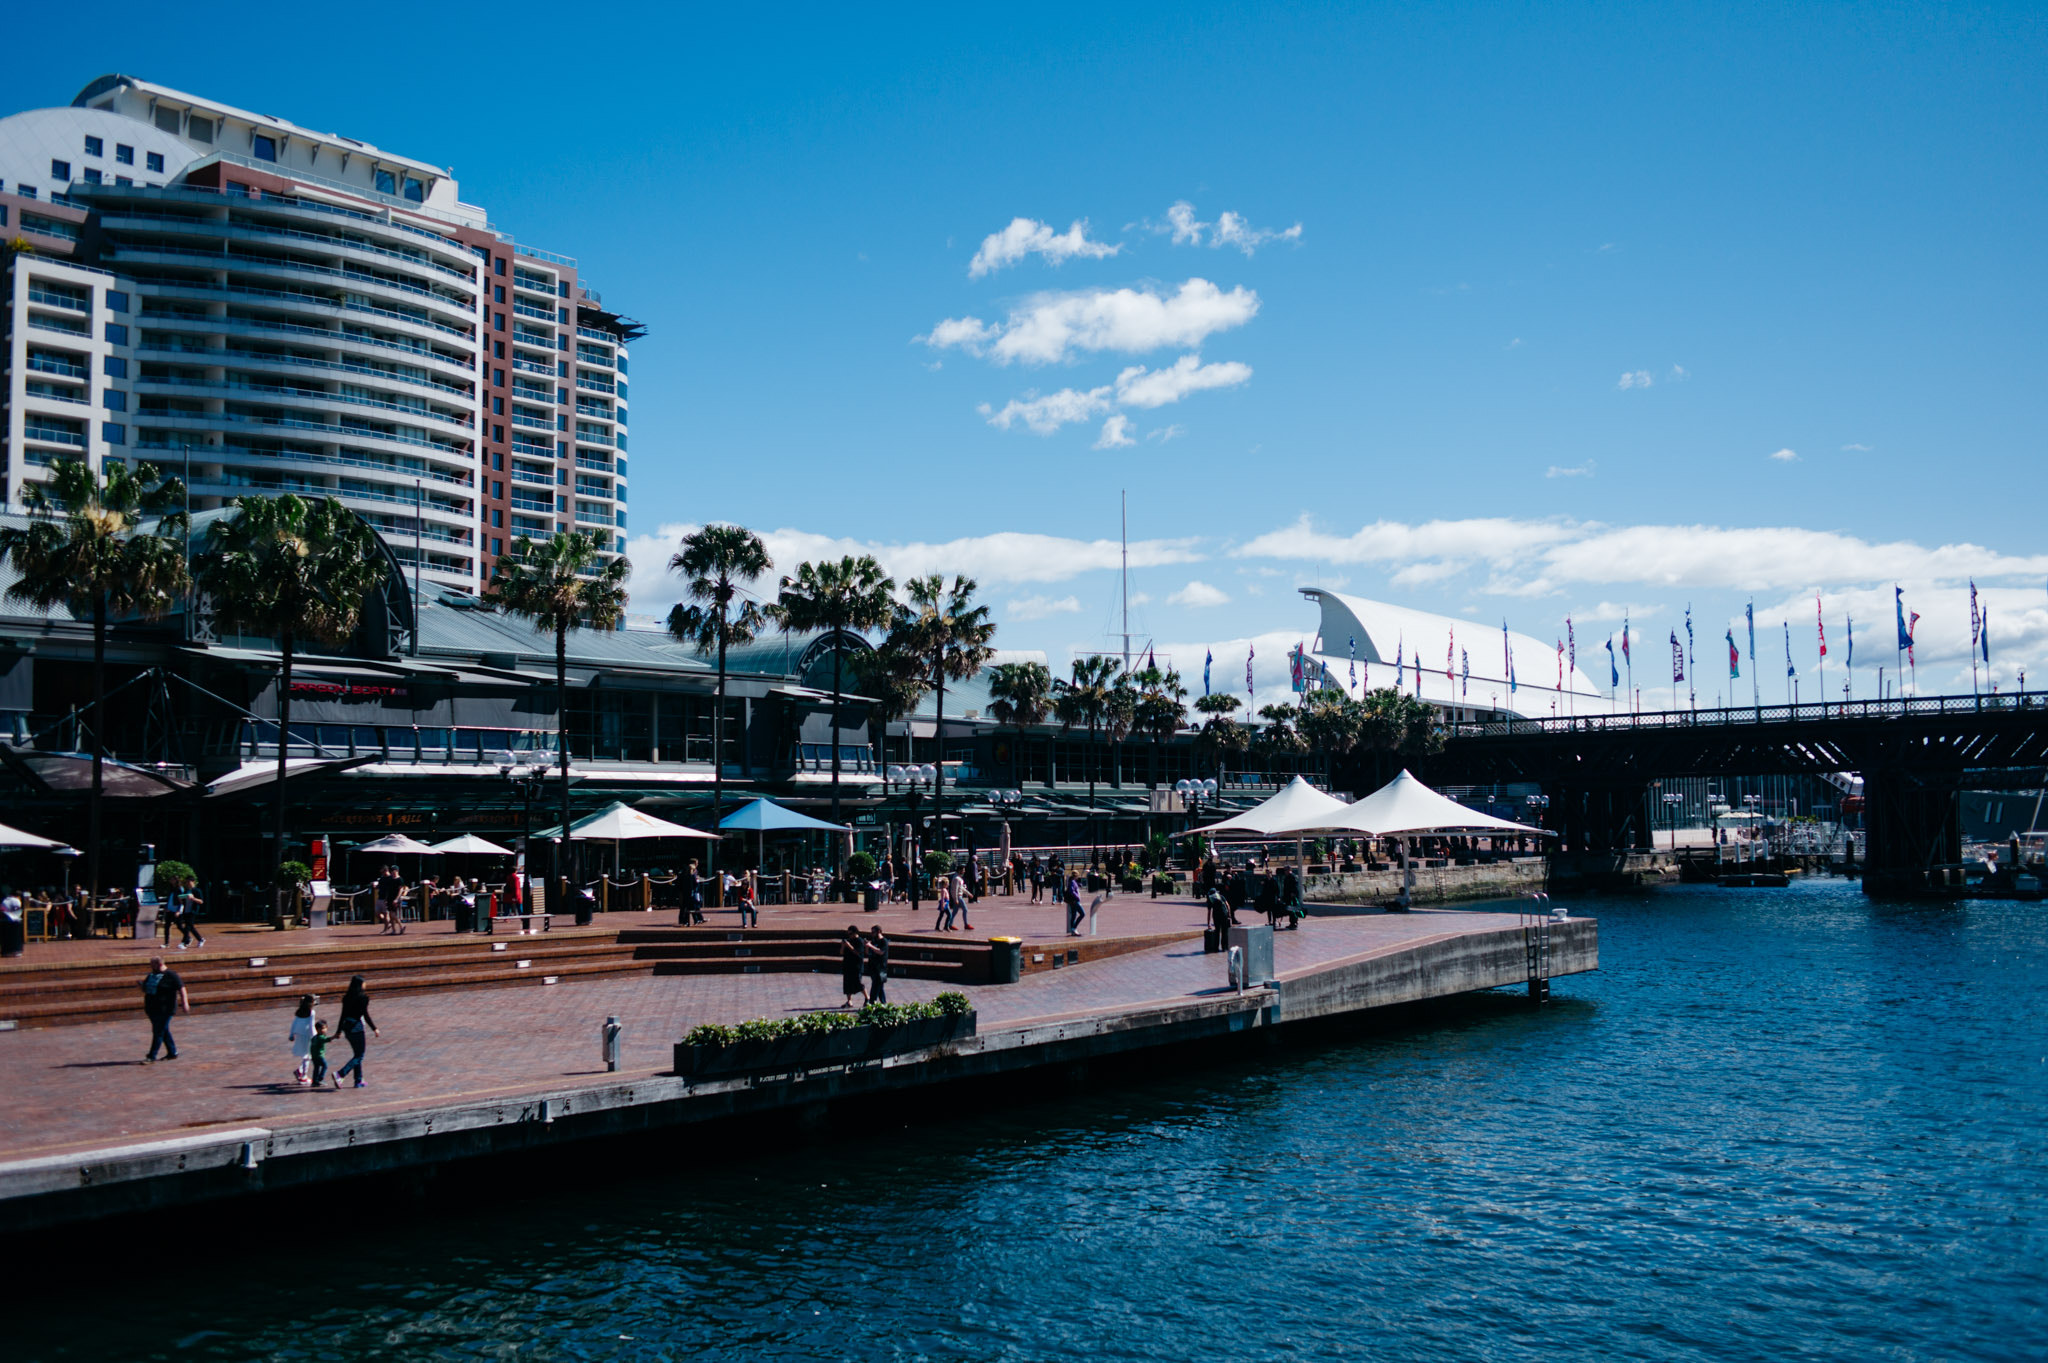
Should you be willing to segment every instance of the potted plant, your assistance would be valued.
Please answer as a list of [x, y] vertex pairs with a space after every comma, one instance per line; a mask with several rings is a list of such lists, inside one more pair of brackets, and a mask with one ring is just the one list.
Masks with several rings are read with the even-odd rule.
[[863, 850], [852, 853], [847, 859], [845, 865], [845, 900], [850, 904], [861, 898], [875, 879], [879, 868], [877, 860], [872, 854]]
[[286, 860], [279, 863], [277, 870], [277, 888], [285, 911], [280, 918], [278, 926], [283, 927], [285, 918], [296, 918], [300, 916], [304, 892], [310, 884], [313, 876], [312, 868], [302, 861]]

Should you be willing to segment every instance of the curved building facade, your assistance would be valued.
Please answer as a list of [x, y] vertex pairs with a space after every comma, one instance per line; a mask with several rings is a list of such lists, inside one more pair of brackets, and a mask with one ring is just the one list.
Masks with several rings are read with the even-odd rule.
[[523, 247], [491, 226], [445, 169], [120, 75], [90, 83], [70, 108], [29, 111], [0, 121], [0, 228], [32, 249], [10, 254], [7, 330], [6, 502], [12, 507], [56, 456], [149, 460], [186, 477], [196, 512], [251, 492], [336, 496], [377, 527], [421, 582], [475, 592], [516, 536], [602, 528], [618, 553], [625, 539], [626, 343], [640, 332], [583, 286], [572, 258]]

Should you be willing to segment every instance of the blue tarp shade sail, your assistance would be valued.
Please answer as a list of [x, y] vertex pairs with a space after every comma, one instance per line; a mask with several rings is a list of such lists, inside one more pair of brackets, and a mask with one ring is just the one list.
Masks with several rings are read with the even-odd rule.
[[752, 801], [721, 820], [720, 829], [728, 831], [815, 831], [846, 832], [849, 826], [834, 824], [813, 818], [764, 798]]

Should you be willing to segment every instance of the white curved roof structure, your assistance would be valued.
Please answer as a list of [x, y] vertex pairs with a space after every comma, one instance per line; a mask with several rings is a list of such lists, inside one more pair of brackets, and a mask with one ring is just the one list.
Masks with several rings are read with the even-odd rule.
[[1189, 831], [1205, 835], [1223, 832], [1273, 833], [1303, 827], [1325, 827], [1350, 806], [1317, 789], [1297, 774], [1287, 786], [1257, 806], [1230, 818]]
[[1306, 816], [1312, 820], [1266, 831], [1281, 833], [1320, 831], [1349, 831], [1375, 836], [1482, 834], [1527, 834], [1553, 836], [1545, 829], [1504, 820], [1469, 808], [1436, 792], [1405, 769], [1383, 787], [1352, 804], [1339, 806], [1339, 812]]
[[[1396, 685], [1396, 659], [1403, 663], [1399, 689], [1444, 708], [1512, 712], [1523, 717], [1609, 712], [1615, 704], [1584, 670], [1560, 662], [1557, 640], [1546, 641], [1472, 620], [1462, 620], [1307, 586], [1300, 592], [1322, 608], [1318, 636], [1310, 651], [1337, 687], [1357, 693]], [[1595, 662], [1591, 650], [1603, 648], [1605, 635], [1577, 641], [1588, 662], [1604, 669], [1604, 657]], [[1359, 675], [1356, 688], [1349, 687], [1354, 641]]]

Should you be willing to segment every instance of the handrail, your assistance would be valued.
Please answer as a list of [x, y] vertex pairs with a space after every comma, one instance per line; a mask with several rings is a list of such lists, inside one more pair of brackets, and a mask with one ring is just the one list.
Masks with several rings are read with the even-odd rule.
[[1479, 737], [1528, 734], [1620, 732], [1826, 721], [1898, 719], [1921, 716], [1944, 716], [2048, 708], [2048, 692], [2030, 691], [1966, 695], [1903, 696], [1874, 700], [1852, 700], [1773, 705], [1758, 705], [1616, 714], [1546, 717], [1512, 717], [1504, 721], [1464, 722], [1444, 726], [1448, 737]]
[[474, 286], [477, 282], [475, 270], [460, 271], [432, 260], [423, 253], [412, 253], [332, 234], [309, 232], [290, 228], [173, 214], [122, 209], [102, 213], [102, 223], [117, 228], [117, 223], [108, 221], [129, 218], [147, 222], [171, 223], [203, 230], [204, 235], [240, 236], [244, 234], [266, 240], [276, 236], [307, 241], [335, 248], [360, 250], [431, 269]]
[[207, 348], [189, 348], [154, 345], [137, 346], [137, 353], [206, 357], [209, 361], [238, 360], [259, 364], [328, 369], [432, 388], [442, 393], [465, 399], [471, 396], [467, 391], [435, 380], [430, 376], [422, 378], [369, 366], [313, 359], [296, 355]]
[[141, 315], [141, 325], [198, 324], [201, 330], [223, 331], [242, 329], [312, 336], [332, 342], [376, 347], [427, 358], [469, 373], [469, 365], [464, 361], [447, 357], [427, 345], [406, 340], [387, 340], [359, 332], [308, 326], [263, 318], [225, 317], [146, 309]]

